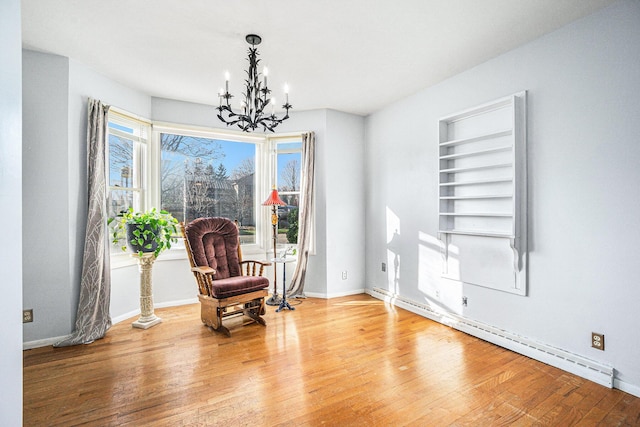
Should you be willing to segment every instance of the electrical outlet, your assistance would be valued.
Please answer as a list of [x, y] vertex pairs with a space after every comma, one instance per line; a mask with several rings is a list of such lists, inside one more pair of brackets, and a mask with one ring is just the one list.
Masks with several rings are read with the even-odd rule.
[[382, 272], [386, 272], [386, 263], [383, 262], [381, 266], [381, 268]]
[[464, 307], [468, 306], [468, 300], [466, 296], [463, 296], [462, 299], [462, 304]]
[[436, 298], [440, 298], [440, 291], [438, 290], [436, 290], [435, 293]]
[[24, 310], [23, 311], [23, 323], [26, 323], [33, 322], [33, 310], [31, 309], [26, 309]]
[[593, 332], [591, 334], [591, 346], [594, 348], [604, 351], [605, 349], [604, 334], [601, 334]]
[[347, 272], [346, 270], [342, 272], [342, 280], [347, 280]]

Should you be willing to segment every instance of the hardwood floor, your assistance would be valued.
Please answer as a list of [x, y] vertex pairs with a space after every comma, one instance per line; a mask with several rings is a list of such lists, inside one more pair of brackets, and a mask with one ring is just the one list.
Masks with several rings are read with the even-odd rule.
[[267, 308], [266, 328], [255, 324], [234, 330], [231, 338], [212, 333], [200, 323], [198, 304], [155, 310], [164, 322], [146, 331], [130, 327], [133, 319], [113, 326], [105, 338], [89, 345], [56, 349], [49, 347], [24, 351], [24, 426], [121, 425], [143, 426], [270, 425], [392, 426], [579, 425], [640, 425], [640, 399], [618, 390], [612, 390], [493, 345], [365, 295], [326, 300], [318, 299], [295, 300], [297, 310], [274, 313], [274, 307]]

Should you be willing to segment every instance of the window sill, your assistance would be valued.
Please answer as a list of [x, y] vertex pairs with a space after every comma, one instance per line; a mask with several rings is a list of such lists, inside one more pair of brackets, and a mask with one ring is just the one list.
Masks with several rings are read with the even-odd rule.
[[[110, 256], [110, 267], [112, 270], [122, 268], [138, 265], [136, 259], [131, 252], [122, 252], [117, 254], [112, 253]], [[187, 255], [184, 246], [174, 247], [167, 251], [165, 251], [158, 257], [157, 262], [172, 260], [176, 260], [187, 259]]]
[[[119, 250], [115, 253], [111, 253], [110, 258], [110, 267], [112, 270], [121, 268], [125, 268], [138, 265], [136, 259], [131, 252], [123, 252]], [[181, 241], [181, 244], [173, 245], [171, 249], [163, 252], [158, 258], [157, 262], [173, 260], [187, 260], [187, 254], [184, 245]], [[265, 252], [258, 247], [258, 245], [248, 245], [242, 247], [243, 259], [265, 259]]]

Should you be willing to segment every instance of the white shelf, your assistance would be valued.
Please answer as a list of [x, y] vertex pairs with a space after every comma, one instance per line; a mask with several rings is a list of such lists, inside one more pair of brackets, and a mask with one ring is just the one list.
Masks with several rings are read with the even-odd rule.
[[470, 212], [466, 213], [460, 212], [440, 212], [440, 216], [457, 216], [464, 217], [462, 216], [473, 217], [506, 217], [510, 218], [513, 217], [513, 214], [509, 213], [482, 212]]
[[452, 160], [461, 158], [477, 156], [477, 155], [490, 154], [508, 151], [512, 150], [512, 145], [502, 146], [489, 149], [481, 150], [470, 152], [461, 153], [445, 155], [444, 156], [440, 156], [440, 160]]
[[508, 136], [512, 134], [512, 129], [508, 129], [506, 130], [502, 130], [468, 138], [463, 138], [449, 141], [441, 142], [439, 147], [450, 147], [458, 145], [476, 142], [489, 139], [499, 138], [504, 136]]
[[466, 167], [443, 169], [440, 170], [441, 173], [458, 173], [462, 172], [475, 171], [491, 169], [499, 168], [512, 167], [514, 163], [509, 163], [491, 164], [478, 166]]
[[[526, 295], [526, 252], [527, 248], [526, 201], [526, 92], [520, 92], [440, 119], [438, 148], [439, 178], [439, 237], [442, 241], [443, 276], [462, 281], [522, 295]], [[449, 258], [449, 250], [456, 248], [455, 258]]]
[[441, 196], [439, 200], [471, 200], [494, 199], [498, 199], [511, 198], [513, 194], [495, 194], [491, 195], [477, 195], [455, 196]]
[[442, 182], [439, 184], [441, 187], [454, 186], [480, 185], [483, 184], [491, 184], [511, 182], [514, 180], [510, 178], [486, 179], [474, 180], [466, 181], [462, 181], [454, 182], [456, 181], [448, 182]]
[[500, 232], [496, 231], [485, 230], [481, 231], [475, 230], [458, 230], [454, 229], [452, 230], [439, 230], [439, 233], [444, 234], [466, 235], [475, 236], [489, 237], [502, 238], [514, 238], [515, 236], [509, 233]]

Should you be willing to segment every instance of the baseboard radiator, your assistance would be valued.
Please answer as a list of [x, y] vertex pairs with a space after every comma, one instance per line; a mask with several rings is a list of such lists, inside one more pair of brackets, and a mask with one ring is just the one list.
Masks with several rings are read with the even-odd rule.
[[612, 388], [614, 379], [614, 371], [612, 367], [548, 345], [531, 340], [525, 337], [478, 322], [450, 312], [438, 312], [428, 305], [419, 303], [380, 288], [366, 289], [368, 295], [451, 327], [455, 329], [539, 361], [566, 371], [607, 387]]

